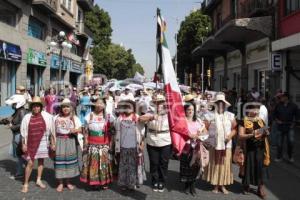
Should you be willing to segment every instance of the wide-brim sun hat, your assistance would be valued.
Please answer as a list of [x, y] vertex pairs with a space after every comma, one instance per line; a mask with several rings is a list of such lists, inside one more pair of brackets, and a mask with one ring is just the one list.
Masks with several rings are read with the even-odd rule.
[[16, 104], [16, 109], [17, 109], [24, 106], [26, 104], [26, 100], [24, 96], [24, 95], [19, 94], [15, 94], [5, 101], [5, 104], [12, 106], [14, 104]]
[[59, 104], [62, 106], [72, 106], [72, 103], [69, 98], [64, 98], [62, 102]]
[[213, 103], [217, 103], [216, 102], [220, 101], [224, 102], [227, 106], [231, 106], [231, 104], [227, 101], [225, 97], [225, 93], [223, 92], [220, 92], [216, 93], [214, 100], [210, 101]]
[[184, 101], [186, 102], [193, 101], [195, 98], [196, 97], [192, 94], [188, 94], [184, 96]]
[[42, 108], [44, 105], [44, 104], [42, 100], [39, 96], [35, 96], [31, 99], [33, 100], [29, 102], [30, 109], [31, 107], [32, 109], [32, 105], [37, 105], [37, 104], [41, 106]]
[[26, 89], [24, 86], [20, 85], [15, 89], [21, 91], [27, 90]]
[[154, 95], [152, 98], [152, 102], [165, 102], [166, 100], [165, 96], [163, 95], [159, 95], [161, 94], [157, 95]]

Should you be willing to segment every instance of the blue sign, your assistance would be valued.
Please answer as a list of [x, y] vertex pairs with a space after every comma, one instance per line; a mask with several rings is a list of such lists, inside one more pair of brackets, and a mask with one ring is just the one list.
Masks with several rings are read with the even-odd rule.
[[70, 71], [76, 73], [80, 73], [81, 75], [82, 71], [82, 64], [77, 62], [74, 62], [74, 60], [71, 64], [71, 66]]
[[9, 60], [19, 62], [21, 62], [22, 56], [22, 55], [21, 51], [20, 46], [9, 43], [8, 42], [0, 41], [0, 59]]
[[[54, 69], [60, 69], [60, 65], [59, 60], [60, 62], [59, 56], [55, 54], [52, 54], [51, 59], [51, 63], [50, 67]], [[61, 66], [62, 66], [62, 70], [66, 70], [70, 68], [70, 59], [68, 59], [64, 57], [62, 57]]]

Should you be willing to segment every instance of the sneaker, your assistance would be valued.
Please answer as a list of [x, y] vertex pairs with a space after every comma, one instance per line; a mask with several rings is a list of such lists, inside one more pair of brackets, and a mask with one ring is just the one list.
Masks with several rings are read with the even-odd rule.
[[158, 192], [158, 184], [156, 182], [153, 186], [153, 190], [154, 192]]
[[293, 157], [289, 159], [290, 164], [291, 163], [294, 163], [295, 161]]
[[282, 162], [282, 159], [281, 158], [277, 158], [273, 160], [276, 162]]
[[164, 186], [161, 182], [158, 186], [158, 192], [164, 192]]
[[24, 175], [23, 174], [17, 175], [19, 174], [16, 174], [9, 177], [9, 178], [13, 180], [20, 179], [24, 177]]

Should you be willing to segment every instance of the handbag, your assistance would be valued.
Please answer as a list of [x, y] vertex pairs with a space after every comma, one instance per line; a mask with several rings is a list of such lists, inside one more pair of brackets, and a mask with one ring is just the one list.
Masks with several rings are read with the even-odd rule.
[[270, 159], [270, 147], [269, 142], [267, 137], [266, 136], [264, 140], [265, 144], [264, 156], [264, 160], [263, 162], [266, 167], [270, 165], [271, 160]]
[[53, 160], [55, 159], [56, 153], [55, 151], [50, 148], [52, 147], [48, 147], [48, 154], [50, 159]]
[[233, 162], [240, 166], [243, 166], [245, 161], [245, 157], [244, 150], [240, 144], [238, 145], [237, 145], [234, 151], [233, 160]]

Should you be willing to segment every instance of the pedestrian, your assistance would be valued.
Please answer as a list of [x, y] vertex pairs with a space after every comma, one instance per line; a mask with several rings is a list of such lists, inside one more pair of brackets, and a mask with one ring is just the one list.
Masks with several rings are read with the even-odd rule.
[[124, 99], [119, 102], [119, 106], [121, 107], [121, 113], [117, 120], [115, 124], [116, 131], [115, 142], [115, 148], [116, 156], [119, 161], [118, 182], [122, 190], [133, 190], [140, 186], [143, 182], [145, 178], [144, 162], [143, 158], [144, 142], [144, 129], [143, 125], [139, 121], [139, 116], [135, 112], [135, 104], [134, 99]]
[[195, 184], [196, 180], [202, 175], [203, 169], [208, 163], [208, 150], [204, 146], [203, 142], [208, 138], [208, 134], [203, 121], [199, 119], [197, 119], [196, 106], [194, 103], [185, 103], [184, 108], [188, 124], [189, 134], [190, 139], [187, 141], [182, 153], [180, 157], [180, 178], [181, 182], [185, 183], [185, 188], [184, 190], [186, 194], [191, 193], [193, 196], [196, 195]]
[[60, 108], [60, 112], [54, 119], [54, 125], [56, 136], [56, 146], [54, 162], [55, 174], [56, 178], [58, 181], [57, 191], [62, 192], [64, 187], [63, 182], [65, 180], [67, 188], [70, 190], [74, 190], [74, 186], [71, 184], [69, 179], [75, 177], [79, 175], [79, 168], [77, 151], [76, 140], [81, 132], [81, 124], [80, 120], [74, 113], [72, 106], [72, 102], [66, 97], [61, 103]]
[[[25, 107], [26, 101], [23, 95], [17, 94], [15, 94], [7, 100], [5, 102], [6, 104], [11, 106], [14, 110], [13, 114], [10, 118], [6, 118], [7, 123], [4, 123], [8, 125], [11, 130], [13, 135], [11, 153], [12, 156], [17, 159], [16, 168], [16, 173], [12, 176], [9, 178], [13, 179], [17, 179], [25, 177], [24, 176], [24, 166], [26, 163], [25, 159], [22, 156], [23, 152], [22, 151], [22, 140], [20, 130], [21, 123], [26, 113], [26, 111]], [[3, 118], [2, 121], [4, 121]]]
[[49, 88], [49, 92], [45, 97], [46, 111], [51, 114], [53, 114], [51, 115], [55, 114], [55, 109], [54, 111], [55, 103], [57, 103], [56, 92], [57, 91], [53, 88]]
[[284, 138], [287, 137], [287, 148], [288, 158], [289, 162], [294, 162], [293, 154], [294, 142], [294, 130], [295, 122], [298, 116], [297, 115], [298, 109], [297, 105], [290, 101], [290, 99], [289, 94], [285, 92], [280, 97], [280, 102], [276, 107], [274, 113], [274, 117], [277, 124], [278, 134], [277, 153], [277, 157], [274, 161], [278, 162], [282, 161], [283, 155], [283, 150]]
[[81, 123], [83, 124], [85, 119], [85, 116], [91, 112], [91, 106], [90, 108], [91, 100], [91, 99], [88, 93], [88, 88], [84, 88], [83, 92], [82, 90], [82, 95], [79, 102], [80, 102], [80, 117], [79, 115]]
[[206, 116], [205, 123], [210, 135], [209, 140], [212, 147], [209, 150], [209, 164], [205, 169], [203, 179], [210, 183], [214, 186], [213, 193], [219, 193], [219, 190], [225, 194], [229, 193], [225, 186], [228, 185], [233, 184], [233, 178], [231, 161], [232, 155], [232, 139], [236, 134], [236, 126], [237, 124], [233, 113], [231, 113], [225, 110], [230, 104], [225, 98], [225, 94], [222, 92], [218, 92], [215, 97], [214, 104], [215, 109], [212, 113]]
[[155, 113], [148, 113], [140, 117], [140, 121], [147, 123], [147, 136], [146, 138], [147, 148], [150, 164], [150, 171], [152, 183], [153, 191], [157, 192], [164, 192], [167, 180], [168, 165], [172, 150], [170, 133], [165, 98], [163, 95], [157, 95], [152, 97], [152, 104], [156, 106]]
[[25, 172], [25, 179], [23, 187], [21, 191], [22, 192], [27, 194], [29, 185], [28, 185], [33, 166], [35, 160], [38, 160], [38, 171], [36, 185], [41, 188], [45, 190], [46, 186], [41, 180], [44, 166], [44, 159], [49, 157], [49, 148], [54, 149], [55, 147], [55, 137], [53, 127], [53, 116], [43, 110], [43, 104], [39, 96], [37, 96], [32, 99], [29, 106], [31, 113], [25, 115], [22, 121], [20, 130], [22, 137], [22, 149], [24, 153], [24, 157], [27, 161], [27, 164]]
[[245, 155], [245, 161], [244, 161], [242, 181], [244, 188], [244, 194], [249, 193], [250, 188], [250, 184], [253, 185], [258, 186], [257, 193], [260, 197], [264, 199], [266, 198], [266, 194], [264, 190], [264, 184], [267, 173], [267, 166], [270, 164], [265, 162], [266, 156], [265, 158], [265, 153], [269, 152], [269, 145], [266, 143], [268, 139], [267, 136], [269, 133], [266, 125], [263, 119], [259, 115], [260, 105], [248, 105], [247, 108], [247, 116], [245, 116], [243, 121], [239, 127], [239, 138], [242, 142], [244, 141], [245, 143], [243, 151]]
[[85, 144], [83, 156], [83, 168], [81, 172], [80, 180], [85, 183], [96, 188], [100, 186], [103, 189], [108, 189], [108, 185], [113, 181], [112, 157], [111, 153], [112, 143], [112, 137], [110, 116], [105, 114], [105, 104], [102, 99], [98, 99], [93, 105], [94, 109], [92, 112], [85, 117], [84, 136], [85, 134]]

